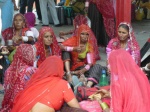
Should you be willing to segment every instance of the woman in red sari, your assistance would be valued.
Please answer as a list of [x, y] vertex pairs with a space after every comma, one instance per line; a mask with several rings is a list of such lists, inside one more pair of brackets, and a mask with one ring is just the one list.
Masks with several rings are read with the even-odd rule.
[[55, 112], [55, 111], [60, 109], [64, 102], [68, 102], [67, 103], [70, 107], [74, 107], [79, 108], [79, 105], [77, 99], [76, 99], [72, 90], [70, 86], [66, 81], [62, 79], [64, 74], [63, 68], [63, 61], [59, 58], [61, 57], [54, 56], [50, 56], [52, 57], [47, 58], [39, 67], [31, 79], [28, 83], [27, 86], [24, 91], [23, 91], [19, 94], [17, 96], [14, 102], [13, 108], [11, 112], [30, 112], [28, 111], [37, 112]]
[[60, 48], [56, 39], [56, 37], [54, 33], [52, 28], [48, 27], [42, 27], [40, 30], [38, 40], [34, 45], [34, 46], [36, 50], [37, 62], [38, 60], [37, 66], [38, 66], [48, 57], [53, 55], [60, 56], [61, 56], [61, 52]]
[[17, 46], [23, 43], [27, 43], [31, 44], [34, 43], [34, 39], [35, 41], [33, 34], [32, 30], [31, 32], [27, 25], [25, 19], [23, 15], [19, 13], [18, 13], [14, 16], [13, 23], [12, 27], [10, 27], [6, 29], [3, 31], [2, 32], [2, 45], [6, 45], [8, 47], [2, 47], [2, 51], [4, 51], [1, 53], [4, 53], [9, 50], [10, 54], [8, 59], [9, 59], [10, 62], [12, 62], [14, 54], [15, 54], [16, 50], [16, 46]]
[[106, 104], [105, 104], [100, 101], [101, 105], [104, 110], [104, 112], [146, 112], [150, 112], [150, 89], [150, 85], [148, 80], [145, 74], [135, 62], [132, 57], [129, 53], [122, 49], [120, 49], [118, 50], [112, 51], [108, 59], [108, 62], [111, 75], [110, 94], [111, 100], [110, 111], [109, 110], [109, 108], [106, 108]]
[[[67, 74], [68, 80], [70, 83], [71, 81], [71, 73], [72, 75], [75, 74], [79, 76], [79, 77], [83, 74], [85, 74], [87, 78], [88, 77], [92, 75], [96, 78], [96, 80], [92, 79], [97, 83], [98, 83], [97, 75], [99, 74], [99, 71], [98, 71], [94, 73], [92, 69], [92, 73], [90, 69], [94, 67], [95, 66], [93, 66], [98, 59], [100, 59], [99, 54], [97, 43], [96, 39], [93, 33], [90, 28], [86, 25], [84, 25], [82, 24], [77, 30], [75, 36], [72, 37], [68, 39], [64, 42], [61, 44], [63, 44], [62, 49], [63, 50], [71, 53], [71, 58], [70, 60], [66, 53], [63, 56], [63, 60], [65, 60], [65, 66]], [[71, 63], [71, 70], [70, 67], [70, 61]], [[88, 74], [87, 72], [90, 70], [90, 71]]]
[[32, 45], [27, 44], [23, 44], [18, 47], [15, 56], [14, 54], [14, 59], [10, 66], [9, 67], [6, 71], [5, 73], [4, 84], [4, 97], [2, 103], [2, 107], [0, 111], [3, 112], [10, 112], [13, 104], [14, 99], [16, 95], [19, 91], [23, 90], [28, 79], [27, 78], [34, 73], [35, 68], [33, 66], [34, 60], [36, 55], [34, 49]]
[[23, 15], [19, 13], [18, 13], [14, 16], [13, 23], [12, 27], [8, 28], [3, 31], [2, 32], [2, 39], [4, 40], [3, 43], [5, 45], [9, 44], [7, 42], [7, 40], [13, 40], [13, 45], [15, 45], [15, 46], [25, 42], [26, 43], [32, 43], [34, 40], [33, 32], [29, 30], [31, 29], [29, 28], [28, 27], [26, 23], [26, 21]]

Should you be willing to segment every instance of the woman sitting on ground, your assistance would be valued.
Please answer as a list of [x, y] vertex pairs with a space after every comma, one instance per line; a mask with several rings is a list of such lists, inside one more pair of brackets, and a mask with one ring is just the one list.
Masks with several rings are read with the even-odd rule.
[[6, 45], [8, 47], [2, 47], [2, 53], [8, 54], [11, 53], [9, 56], [9, 58], [8, 58], [11, 63], [13, 59], [13, 57], [16, 51], [16, 47], [23, 43], [26, 43], [33, 44], [35, 39], [34, 38], [33, 32], [31, 31], [30, 30], [27, 26], [26, 21], [23, 15], [19, 13], [17, 13], [14, 17], [13, 22], [13, 26], [4, 30], [3, 32], [2, 30], [2, 45]]
[[[91, 30], [87, 25], [81, 25], [77, 30], [76, 35], [68, 39], [64, 42], [62, 44], [61, 48], [63, 51], [67, 51], [68, 52], [63, 52], [63, 57], [62, 57], [65, 62], [65, 66], [67, 74], [67, 79], [70, 83], [72, 80], [72, 75], [77, 75], [79, 77], [84, 74], [87, 77], [91, 77], [91, 74], [95, 79], [91, 80], [94, 81], [97, 83], [97, 74], [98, 76], [100, 72], [95, 68], [98, 67], [94, 65], [96, 61], [96, 60], [100, 59], [99, 54], [97, 43], [96, 39]], [[68, 53], [70, 52], [71, 54], [71, 58], [70, 55]]]
[[138, 65], [140, 66], [141, 59], [140, 58], [140, 48], [138, 42], [137, 42], [135, 37], [134, 32], [130, 24], [125, 22], [123, 22], [119, 24], [118, 29], [118, 35], [117, 37], [110, 40], [109, 45], [108, 43], [106, 50], [107, 54], [107, 58], [109, 56], [110, 52], [112, 52], [114, 50], [120, 49], [120, 48], [124, 49], [128, 52], [130, 53], [130, 54]]
[[150, 112], [149, 108], [150, 106], [150, 85], [148, 80], [145, 74], [135, 62], [133, 59], [133, 58], [129, 53], [122, 49], [120, 49], [118, 50], [112, 51], [108, 59], [108, 67], [110, 70], [111, 82], [110, 87], [110, 91], [107, 91], [101, 90], [107, 97], [111, 97], [111, 104], [110, 108], [98, 98], [97, 99], [102, 107], [104, 112], [111, 112], [109, 111], [118, 112], [140, 112], [138, 111], [145, 112]]
[[[41, 64], [47, 57], [54, 55], [60, 56], [60, 52], [61, 52], [52, 29], [49, 27], [42, 27], [40, 31], [40, 35], [37, 42], [36, 41], [35, 45], [23, 44], [18, 47], [12, 63], [5, 74], [5, 80], [4, 85], [5, 93], [2, 105], [2, 108], [7, 110], [11, 110], [12, 106], [12, 102], [14, 101], [14, 97], [22, 90], [23, 90], [26, 85], [26, 83], [30, 78], [34, 72], [34, 69], [28, 69], [29, 66], [33, 66], [35, 68]], [[26, 71], [28, 73], [29, 71], [29, 75], [26, 75]]]
[[14, 106], [13, 107], [12, 112], [30, 112], [28, 111], [35, 112], [55, 112], [55, 111], [60, 109], [64, 102], [68, 102], [66, 103], [71, 107], [73, 107], [80, 108], [77, 100], [74, 95], [74, 94], [70, 86], [66, 81], [62, 79], [64, 74], [63, 67], [64, 69], [63, 62], [60, 58], [61, 57], [54, 56], [50, 56], [52, 57], [48, 57], [39, 67], [35, 73], [31, 78], [26, 87], [25, 90], [18, 94], [14, 102]]

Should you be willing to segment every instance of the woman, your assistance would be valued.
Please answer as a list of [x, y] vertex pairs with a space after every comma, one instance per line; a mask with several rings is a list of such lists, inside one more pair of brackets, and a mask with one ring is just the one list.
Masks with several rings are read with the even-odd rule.
[[56, 39], [56, 37], [52, 29], [53, 28], [47, 27], [42, 27], [40, 30], [40, 31], [39, 35], [38, 40], [34, 45], [34, 46], [36, 50], [37, 62], [38, 60], [37, 66], [38, 66], [48, 57], [53, 55], [60, 56], [61, 56], [61, 52], [60, 48]]
[[54, 112], [57, 110], [59, 110], [64, 102], [68, 102], [67, 103], [70, 107], [74, 107], [79, 108], [79, 106], [78, 102], [75, 97], [70, 86], [69, 85], [66, 81], [62, 79], [64, 74], [63, 67], [63, 63], [61, 59], [59, 57], [55, 56], [50, 56], [52, 57], [47, 58], [39, 67], [27, 85], [27, 86], [24, 91], [21, 92], [16, 98], [14, 102], [14, 106], [13, 107], [12, 112], [30, 112], [28, 111], [37, 112]]
[[99, 100], [100, 104], [101, 102], [101, 107], [104, 108], [104, 112], [109, 112], [111, 111], [116, 112], [141, 112], [139, 111], [146, 112], [150, 112], [149, 108], [150, 106], [150, 89], [149, 82], [146, 76], [142, 70], [137, 65], [129, 53], [122, 49], [118, 49], [120, 50], [113, 51], [110, 55], [108, 59], [108, 62], [110, 66], [111, 77], [110, 94], [106, 94], [110, 96], [111, 96], [111, 100], [110, 111], [109, 111], [109, 108], [103, 103]]
[[15, 56], [14, 54], [14, 59], [10, 66], [9, 67], [6, 71], [5, 73], [4, 84], [4, 98], [2, 102], [2, 105], [1, 112], [9, 112], [11, 110], [13, 103], [14, 98], [19, 91], [23, 90], [28, 79], [26, 78], [33, 74], [35, 69], [34, 69], [33, 65], [35, 58], [35, 54], [33, 46], [28, 44], [23, 44], [18, 47]]
[[[71, 61], [70, 60], [68, 56], [68, 54], [64, 53], [63, 55], [63, 59], [65, 62], [65, 66], [67, 74], [68, 80], [70, 83], [71, 79], [71, 71], [72, 71], [72, 74], [75, 74], [79, 76], [79, 77], [83, 74], [88, 72], [92, 66], [93, 69], [96, 60], [100, 59], [99, 54], [98, 48], [97, 44], [96, 39], [90, 28], [86, 25], [81, 25], [77, 30], [75, 36], [72, 37], [68, 39], [64, 42], [61, 44], [63, 44], [62, 49], [63, 50], [71, 53]], [[88, 75], [97, 75], [95, 74], [90, 72]], [[71, 70], [70, 72], [70, 62], [71, 62]], [[85, 75], [87, 76], [87, 74]]]
[[[26, 71], [26, 69], [23, 64], [22, 66], [22, 64], [24, 61], [27, 62], [31, 62], [31, 58], [32, 60], [32, 66], [36, 67], [35, 68], [40, 65], [46, 58], [50, 56], [55, 55], [59, 56], [60, 50], [58, 44], [56, 40], [56, 38], [51, 28], [47, 27], [42, 27], [40, 31], [40, 35], [38, 39], [38, 42], [35, 43], [35, 45], [23, 44], [18, 47], [14, 59], [12, 63], [8, 69], [5, 75], [5, 80], [4, 84], [5, 92], [5, 96], [3, 100], [3, 107], [4, 109], [7, 105], [8, 103], [9, 109], [10, 111], [12, 107], [12, 102], [14, 101], [14, 97], [22, 90], [23, 90], [25, 86], [27, 81], [29, 80], [31, 76], [34, 72], [31, 68], [31, 70], [31, 72], [27, 71], [27, 73], [29, 72], [30, 74], [25, 74], [24, 71]], [[15, 60], [19, 59], [18, 56], [24, 56], [26, 57], [21, 60], [19, 65], [18, 63], [19, 62]], [[22, 50], [22, 52], [21, 54], [19, 51], [21, 51], [21, 49], [23, 49], [27, 50], [25, 51]], [[19, 71], [17, 75], [15, 72], [17, 71]], [[29, 65], [29, 63], [27, 63], [27, 68]], [[27, 52], [27, 55], [23, 53], [25, 53]], [[12, 81], [10, 80], [15, 79]], [[12, 85], [11, 86], [11, 87], [8, 86]], [[30, 69], [27, 69], [28, 70], [30, 70]], [[6, 109], [8, 110], [7, 107]], [[22, 72], [20, 72], [21, 70]], [[37, 64], [38, 62], [38, 65]], [[30, 65], [31, 67], [31, 64]]]
[[4, 41], [3, 45], [4, 44], [5, 46], [5, 42], [7, 46], [7, 43], [8, 45], [7, 40], [13, 40], [13, 44], [14, 46], [19, 45], [20, 45], [20, 44], [25, 42], [26, 43], [30, 43], [34, 42], [33, 33], [27, 26], [25, 19], [23, 15], [19, 13], [17, 13], [14, 17], [13, 22], [13, 26], [4, 30], [2, 33], [2, 37]]
[[37, 40], [37, 39], [39, 35], [39, 34], [38, 30], [34, 27], [35, 25], [36, 19], [35, 14], [31, 12], [28, 12], [24, 14], [24, 16], [27, 22], [28, 26], [33, 33], [35, 39]]
[[111, 39], [108, 45], [107, 44], [106, 53], [107, 51], [107, 56], [109, 56], [110, 52], [112, 52], [114, 50], [120, 49], [120, 48], [124, 49], [131, 54], [136, 63], [140, 66], [140, 60], [141, 62], [140, 55], [140, 48], [137, 41], [136, 40], [133, 30], [130, 24], [125, 22], [123, 22], [119, 24], [118, 29], [118, 36], [115, 38]]

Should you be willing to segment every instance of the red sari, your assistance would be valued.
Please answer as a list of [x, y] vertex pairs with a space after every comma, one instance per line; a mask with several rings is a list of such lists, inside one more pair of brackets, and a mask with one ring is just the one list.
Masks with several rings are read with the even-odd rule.
[[[72, 37], [68, 39], [64, 42], [63, 41], [63, 45], [67, 46], [76, 47], [80, 45], [80, 36], [81, 32], [87, 32], [89, 35], [88, 43], [89, 45], [88, 47], [89, 51], [92, 55], [92, 63], [93, 61], [92, 65], [93, 64], [97, 61], [96, 60], [100, 59], [98, 48], [96, 39], [93, 33], [90, 28], [86, 25], [84, 25], [82, 24], [77, 30], [75, 36]], [[77, 61], [79, 53], [77, 52], [71, 52], [72, 56], [71, 54], [72, 58], [71, 56], [72, 60], [72, 65], [71, 70], [75, 70], [77, 67], [84, 66], [87, 62], [86, 58], [84, 61], [80, 62]]]
[[42, 27], [39, 34], [38, 40], [35, 44], [36, 50], [37, 50], [37, 54], [35, 55], [40, 56], [38, 62], [38, 67], [46, 58], [46, 54], [45, 49], [44, 40], [43, 40], [45, 32], [50, 32], [51, 33], [53, 37], [53, 41], [51, 45], [50, 44], [51, 51], [52, 51], [50, 55], [52, 55], [61, 56], [61, 52], [60, 48], [56, 39], [56, 36], [55, 36], [53, 31], [52, 28], [48, 27]]
[[29, 112], [37, 102], [43, 103], [44, 104], [50, 107], [56, 109], [54, 110], [59, 110], [62, 105], [64, 101], [68, 102], [75, 98], [74, 94], [72, 90], [67, 81], [65, 81], [62, 79], [64, 74], [63, 67], [63, 62], [59, 57], [55, 56], [50, 56], [52, 57], [48, 57], [39, 67], [36, 72], [28, 83], [27, 86], [24, 91], [23, 90], [20, 94], [19, 93], [15, 99], [14, 104], [12, 111], [13, 112]]
[[111, 90], [110, 88], [111, 96], [111, 107], [110, 105], [111, 112], [150, 112], [150, 85], [148, 79], [145, 74], [134, 61], [129, 53], [122, 49], [121, 49], [111, 52], [108, 61], [109, 65], [110, 63], [111, 79], [111, 86], [110, 84]]
[[32, 45], [26, 44], [21, 44], [17, 49], [15, 56], [14, 54], [14, 59], [10, 66], [9, 67], [6, 71], [5, 73], [4, 86], [4, 92], [5, 92], [3, 101], [2, 102], [2, 107], [0, 111], [3, 112], [10, 112], [12, 108], [14, 99], [18, 92], [19, 92], [24, 89], [25, 86], [27, 81], [25, 78], [25, 76], [32, 75], [34, 73], [35, 69], [33, 68], [33, 64], [35, 57], [35, 53], [33, 49]]

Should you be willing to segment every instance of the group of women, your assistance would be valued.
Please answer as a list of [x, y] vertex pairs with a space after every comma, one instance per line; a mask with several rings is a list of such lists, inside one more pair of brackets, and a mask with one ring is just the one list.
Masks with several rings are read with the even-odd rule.
[[[70, 86], [72, 83], [72, 76], [75, 75], [80, 79], [83, 75], [87, 82], [85, 86], [91, 87], [99, 83], [100, 75], [102, 69], [109, 69], [111, 78], [110, 89], [111, 104], [109, 108], [105, 108], [109, 106], [100, 105], [107, 112], [112, 111], [117, 112], [126, 112], [128, 111], [137, 112], [142, 110], [142, 112], [148, 112], [150, 105], [149, 97], [150, 91], [149, 83], [147, 78], [143, 71], [139, 68], [140, 62], [140, 53], [139, 46], [134, 35], [133, 29], [131, 27], [129, 23], [124, 22], [119, 24], [118, 31], [118, 36], [110, 41], [106, 49], [108, 57], [107, 60], [107, 68], [95, 63], [99, 58], [100, 60], [96, 37], [88, 26], [83, 24], [78, 27], [72, 37], [68, 38], [60, 45], [58, 43], [55, 35], [51, 27], [42, 27], [40, 30], [39, 35], [36, 42], [33, 34], [34, 34], [26, 24], [26, 20], [23, 15], [19, 14], [14, 15], [13, 28], [9, 28], [3, 31], [2, 34], [4, 41], [11, 48], [17, 49], [13, 57], [13, 61], [5, 73], [4, 88], [4, 97], [1, 110], [3, 112], [47, 112], [53, 112], [61, 109], [61, 108], [65, 101], [70, 107], [75, 108], [80, 108], [79, 104]], [[103, 103], [100, 99], [96, 99], [102, 104]], [[10, 39], [13, 42], [10, 46]], [[63, 80], [65, 75], [65, 79], [68, 81]], [[13, 49], [6, 49], [10, 51]], [[137, 96], [140, 98], [134, 98]]]

